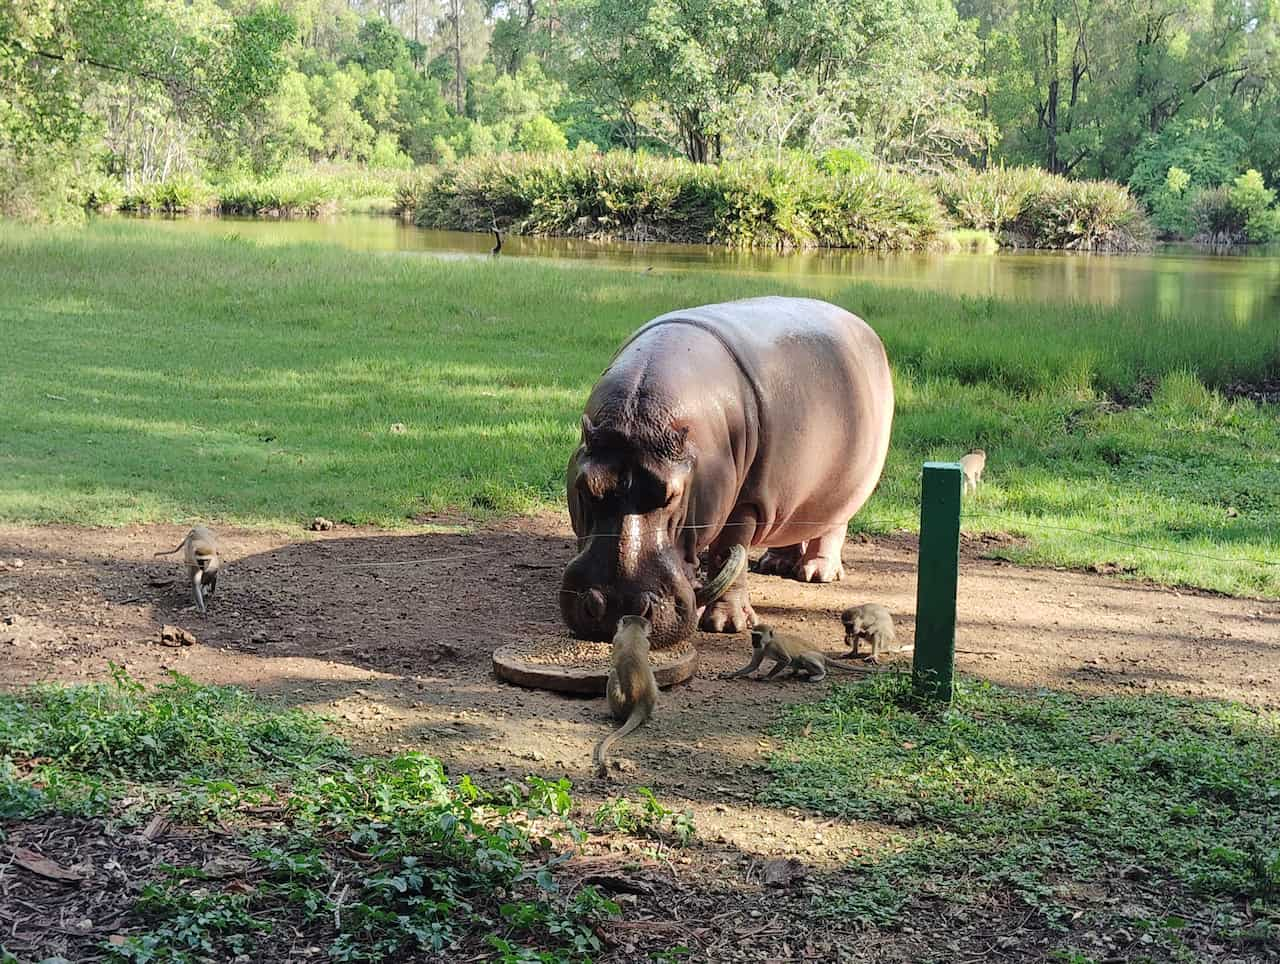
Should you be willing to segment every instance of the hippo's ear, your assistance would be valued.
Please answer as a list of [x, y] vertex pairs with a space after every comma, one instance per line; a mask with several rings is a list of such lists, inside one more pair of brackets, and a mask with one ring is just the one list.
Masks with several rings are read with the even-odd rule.
[[581, 420], [581, 439], [583, 445], [590, 449], [592, 444], [593, 438], [596, 428], [588, 415], [584, 413]]

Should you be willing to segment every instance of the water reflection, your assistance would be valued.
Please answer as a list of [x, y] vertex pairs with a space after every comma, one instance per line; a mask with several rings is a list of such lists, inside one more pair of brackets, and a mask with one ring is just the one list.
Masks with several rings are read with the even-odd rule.
[[[503, 256], [592, 261], [636, 269], [708, 270], [752, 276], [768, 276], [820, 294], [854, 281], [1018, 300], [1077, 301], [1112, 307], [1131, 307], [1168, 316], [1182, 315], [1238, 322], [1280, 321], [1280, 248], [1274, 246], [1214, 255], [1190, 246], [1165, 246], [1149, 255], [1106, 255], [1051, 252], [869, 254], [844, 251], [820, 251], [789, 254], [727, 250], [703, 246], [617, 243], [511, 237], [504, 241]], [[222, 218], [147, 219], [159, 229], [214, 235], [236, 234], [263, 243], [323, 242], [360, 250], [407, 251], [487, 256], [493, 241], [490, 235], [424, 230], [388, 217], [350, 215], [318, 220], [277, 220]]]

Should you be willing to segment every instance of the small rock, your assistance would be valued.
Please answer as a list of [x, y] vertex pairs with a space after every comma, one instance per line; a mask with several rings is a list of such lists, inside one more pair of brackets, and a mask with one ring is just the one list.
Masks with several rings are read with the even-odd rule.
[[766, 887], [777, 888], [789, 887], [793, 882], [802, 879], [806, 876], [806, 869], [800, 861], [794, 858], [774, 858], [765, 864], [763, 874], [763, 882]]
[[1226, 515], [1230, 518], [1236, 518], [1239, 514], [1238, 510], [1234, 507], [1229, 506], [1226, 511]]
[[397, 422], [391, 425], [390, 430], [392, 434], [404, 434], [406, 431], [406, 426], [402, 423]]
[[545, 755], [539, 751], [535, 750], [530, 750], [522, 754], [521, 758], [529, 761], [538, 762], [545, 760]]
[[19, 558], [14, 558], [9, 563], [11, 568], [16, 569], [22, 569], [24, 566], [24, 561]]
[[331, 531], [334, 527], [334, 522], [323, 517], [315, 517], [310, 524], [311, 531]]

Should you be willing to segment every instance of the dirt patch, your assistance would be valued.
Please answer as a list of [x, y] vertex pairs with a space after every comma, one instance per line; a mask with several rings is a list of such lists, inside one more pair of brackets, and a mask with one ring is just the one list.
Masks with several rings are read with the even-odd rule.
[[[229, 683], [333, 717], [340, 733], [365, 750], [422, 749], [484, 781], [564, 773], [587, 809], [618, 789], [590, 777], [591, 747], [608, 728], [604, 701], [516, 688], [493, 677], [490, 654], [501, 644], [565, 636], [555, 604], [560, 570], [572, 554], [566, 518], [549, 514], [458, 533], [398, 534], [344, 527], [295, 538], [272, 532], [219, 529], [227, 560], [207, 617], [199, 616], [181, 585], [152, 586], [178, 573], [178, 565], [151, 556], [182, 538], [179, 528], [0, 527], [0, 654], [7, 688], [42, 680], [80, 682], [105, 679], [111, 661], [152, 682], [171, 668], [203, 682]], [[828, 684], [724, 682], [717, 675], [746, 663], [746, 637], [699, 636], [700, 666], [693, 680], [665, 692], [654, 722], [618, 746], [622, 785], [650, 785], [668, 807], [693, 810], [700, 843], [693, 851], [672, 852], [605, 837], [581, 856], [618, 863], [663, 882], [651, 895], [623, 894], [627, 922], [610, 934], [617, 961], [635, 950], [689, 942], [704, 960], [912, 960], [955, 943], [971, 956], [988, 947], [987, 959], [1038, 959], [1049, 941], [1012, 897], [999, 907], [946, 909], [966, 917], [902, 930], [886, 945], [883, 932], [842, 925], [819, 931], [807, 926], [802, 911], [815, 894], [839, 885], [841, 870], [892, 830], [753, 803], [766, 779], [762, 763], [774, 747], [767, 732], [782, 705], [824, 694]], [[964, 542], [959, 606], [959, 671], [1012, 686], [1102, 694], [1152, 691], [1280, 706], [1280, 604], [1159, 588], [1089, 573], [1024, 568], [981, 557], [1000, 546], [998, 537]], [[851, 540], [845, 552], [847, 578], [831, 586], [814, 586], [752, 574], [752, 602], [762, 619], [811, 639], [829, 652], [842, 650], [841, 610], [872, 600], [890, 607], [904, 645], [914, 638], [915, 540], [903, 536], [874, 541]], [[777, 856], [798, 858], [806, 873], [781, 894], [763, 883], [765, 865]], [[196, 644], [174, 647], [161, 644], [166, 623], [193, 633]], [[1022, 927], [1026, 937], [1015, 947], [995, 944]], [[109, 919], [93, 924], [97, 934], [115, 924]]]
[[1223, 393], [1228, 399], [1245, 398], [1262, 404], [1280, 404], [1280, 378], [1266, 379], [1256, 382], [1237, 382], [1229, 384], [1223, 389]]
[[[207, 616], [198, 615], [182, 585], [152, 587], [181, 568], [150, 555], [183, 535], [173, 527], [102, 529], [0, 527], [0, 645], [8, 687], [40, 680], [100, 681], [114, 661], [142, 680], [156, 680], [171, 668], [201, 681], [234, 684], [333, 716], [345, 735], [369, 751], [425, 748], [456, 769], [502, 777], [557, 768], [578, 782], [588, 779], [591, 747], [606, 725], [603, 701], [523, 689], [500, 682], [492, 674], [491, 653], [502, 644], [567, 636], [555, 608], [559, 573], [572, 554], [566, 519], [552, 515], [518, 519], [463, 533], [399, 534], [344, 528], [294, 539], [274, 532], [221, 530], [228, 561]], [[1020, 567], [986, 558], [991, 540], [972, 540], [962, 546], [958, 641], [958, 670], [1009, 685], [1097, 693], [1158, 690], [1197, 697], [1227, 697], [1262, 706], [1280, 705], [1280, 604], [1161, 588], [1084, 573]], [[752, 792], [767, 729], [781, 705], [823, 693], [824, 684], [724, 682], [717, 675], [746, 663], [750, 643], [743, 637], [699, 635], [700, 667], [694, 679], [666, 693], [654, 724], [618, 749], [636, 768], [627, 778], [670, 794], [719, 797], [723, 788]], [[851, 540], [845, 551], [846, 580], [826, 587], [751, 574], [753, 604], [761, 618], [834, 652], [843, 648], [839, 614], [847, 605], [876, 600], [894, 612], [902, 644], [913, 642], [916, 540], [902, 536], [876, 541]], [[166, 623], [188, 630], [199, 642], [175, 649], [161, 643]]]

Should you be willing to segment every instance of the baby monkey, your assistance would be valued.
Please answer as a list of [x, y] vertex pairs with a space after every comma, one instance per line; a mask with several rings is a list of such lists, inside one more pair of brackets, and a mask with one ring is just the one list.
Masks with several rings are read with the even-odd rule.
[[845, 643], [849, 648], [849, 652], [837, 657], [843, 659], [859, 657], [860, 644], [862, 640], [869, 640], [871, 644], [871, 652], [866, 661], [876, 664], [881, 653], [886, 651], [897, 640], [891, 614], [884, 606], [873, 603], [866, 603], [846, 610], [842, 613], [842, 619], [845, 629]]
[[772, 679], [784, 669], [790, 668], [790, 677], [804, 672], [810, 682], [817, 682], [826, 678], [828, 669], [854, 674], [863, 672], [856, 668], [835, 663], [800, 639], [779, 634], [770, 626], [761, 624], [751, 631], [753, 654], [749, 664], [733, 673], [723, 675], [721, 679], [731, 679], [749, 676], [767, 659], [774, 662], [772, 669], [762, 678], [766, 680]]
[[624, 722], [595, 747], [593, 759], [598, 777], [607, 776], [607, 761], [609, 750], [615, 742], [633, 731], [651, 718], [657, 702], [658, 688], [649, 660], [651, 623], [645, 616], [627, 615], [620, 619], [613, 641], [606, 693], [611, 713], [615, 719]]
[[172, 550], [155, 553], [156, 556], [171, 555], [181, 550], [191, 583], [195, 602], [202, 614], [206, 613], [205, 592], [210, 599], [215, 591], [220, 562], [220, 557], [216, 537], [206, 526], [196, 526], [190, 531], [179, 545]]
[[982, 474], [985, 467], [986, 457], [985, 449], [975, 448], [961, 458], [959, 463], [961, 467], [963, 476], [962, 491], [966, 492], [971, 491], [976, 494], [978, 486], [982, 479]]

